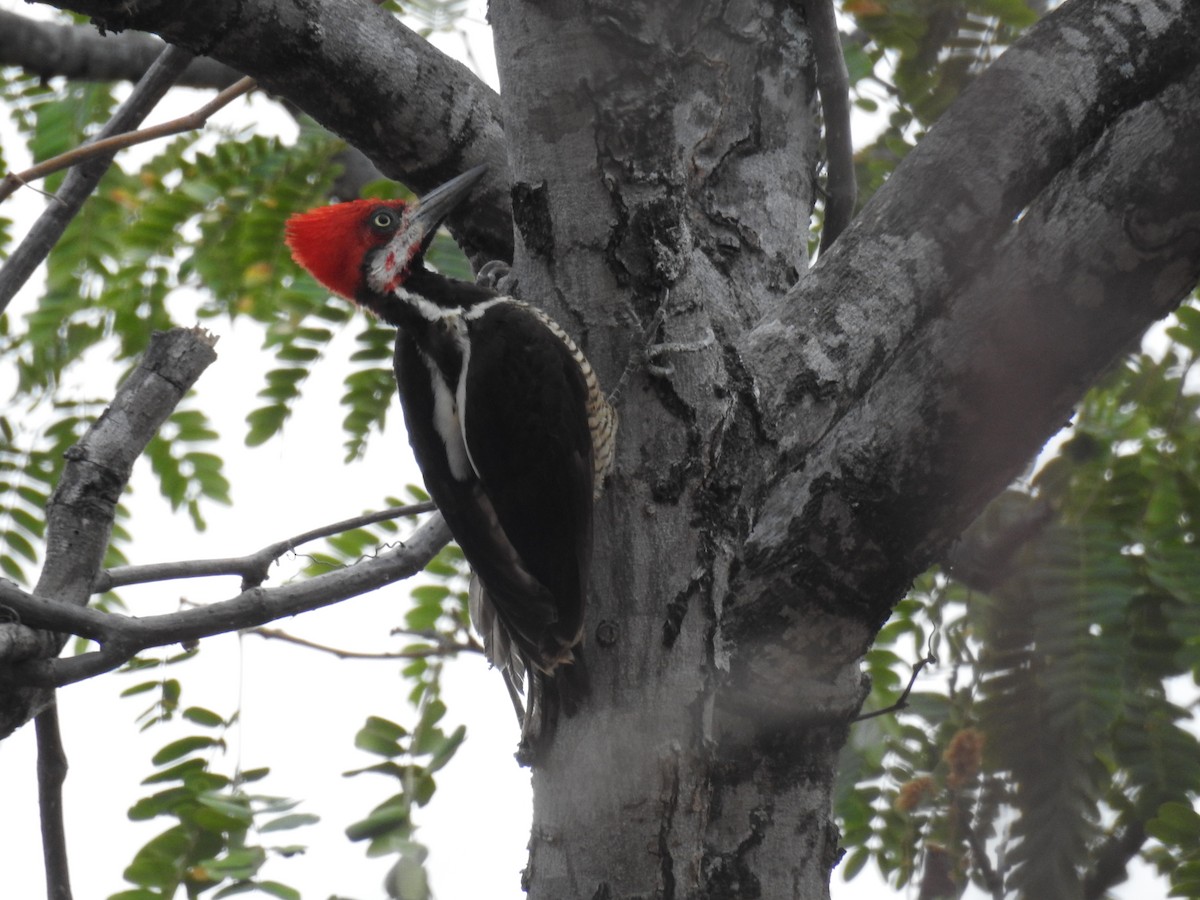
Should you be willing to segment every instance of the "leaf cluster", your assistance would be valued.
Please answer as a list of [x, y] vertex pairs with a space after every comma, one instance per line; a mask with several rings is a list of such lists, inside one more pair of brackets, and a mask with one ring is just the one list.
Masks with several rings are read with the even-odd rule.
[[914, 693], [909, 708], [895, 720], [873, 719], [858, 726], [846, 753], [838, 804], [848, 848], [847, 878], [872, 859], [900, 886], [941, 868], [956, 897], [970, 880], [993, 895], [1067, 898], [1097, 896], [1130, 861], [1146, 831], [1168, 839], [1148, 853], [1173, 883], [1177, 896], [1196, 896], [1193, 819], [1179, 812], [1200, 797], [1200, 749], [1191, 715], [1181, 703], [1182, 682], [1200, 682], [1200, 565], [1195, 524], [1200, 514], [1200, 397], [1186, 388], [1200, 334], [1200, 314], [1185, 306], [1169, 332], [1175, 343], [1159, 358], [1139, 353], [1114, 370], [1082, 403], [1071, 437], [1029, 483], [998, 498], [963, 538], [948, 570], [926, 574], [883, 630], [866, 663], [875, 683], [874, 706], [887, 705], [900, 687], [897, 667], [930, 647], [943, 658], [945, 687]]
[[[153, 704], [139, 716], [143, 730], [178, 718], [195, 729], [191, 733], [171, 739], [151, 757], [156, 771], [141, 782], [152, 792], [134, 802], [128, 815], [133, 822], [164, 818], [174, 823], [139, 849], [123, 876], [133, 887], [110, 896], [110, 900], [160, 900], [182, 895], [192, 899], [210, 893], [215, 899], [249, 892], [289, 900], [299, 900], [300, 891], [277, 881], [260, 877], [260, 871], [271, 856], [288, 858], [304, 851], [302, 844], [264, 844], [264, 836], [289, 831], [318, 821], [314, 814], [294, 812], [300, 801], [252, 792], [247, 788], [268, 776], [269, 768], [247, 769], [228, 775], [214, 769], [214, 762], [226, 749], [225, 734], [236, 725], [237, 714], [227, 718], [202, 707], [180, 705], [181, 685], [174, 677], [140, 682], [123, 691], [123, 696], [156, 695]], [[146, 660], [131, 666], [135, 671], [163, 663]], [[171, 665], [195, 654], [188, 653], [165, 662]]]
[[[356, 736], [356, 747], [383, 760], [346, 774], [352, 777], [371, 772], [394, 780], [396, 792], [374, 807], [368, 815], [346, 829], [350, 840], [366, 842], [368, 856], [396, 856], [385, 882], [390, 897], [400, 900], [427, 900], [431, 895], [424, 863], [428, 851], [416, 838], [415, 810], [428, 804], [437, 790], [434, 775], [450, 762], [467, 735], [463, 724], [448, 732], [440, 725], [447, 711], [441, 696], [442, 657], [419, 656], [407, 664], [401, 672], [412, 685], [408, 699], [416, 710], [416, 723], [409, 728], [383, 717], [371, 716]], [[470, 640], [465, 583], [466, 565], [459, 548], [449, 544], [425, 569], [434, 582], [412, 589], [413, 605], [405, 615], [405, 633], [419, 638], [404, 648], [407, 652], [433, 650], [455, 641]]]

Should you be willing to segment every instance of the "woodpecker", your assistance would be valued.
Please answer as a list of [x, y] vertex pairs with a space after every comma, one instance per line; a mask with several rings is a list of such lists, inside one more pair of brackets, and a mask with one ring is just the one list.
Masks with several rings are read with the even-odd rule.
[[[410, 443], [428, 490], [472, 567], [471, 616], [491, 662], [501, 669], [522, 723], [522, 747], [536, 743], [542, 730], [547, 679], [554, 678], [563, 705], [572, 705], [564, 690], [579, 692], [584, 684], [579, 657], [592, 544], [592, 505], [612, 460], [617, 421], [590, 364], [568, 334], [544, 312], [486, 286], [449, 279], [426, 267], [423, 257], [440, 223], [464, 201], [486, 172], [481, 165], [449, 181], [415, 202], [358, 200], [318, 208], [289, 219], [285, 237], [295, 260], [325, 286], [397, 328], [394, 369]], [[530, 685], [527, 710], [518, 698], [527, 675]]]

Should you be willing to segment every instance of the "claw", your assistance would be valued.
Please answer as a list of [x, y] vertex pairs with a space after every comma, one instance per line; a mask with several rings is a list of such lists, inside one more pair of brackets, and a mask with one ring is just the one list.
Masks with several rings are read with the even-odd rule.
[[514, 296], [516, 288], [519, 282], [517, 278], [511, 274], [511, 266], [504, 260], [493, 260], [486, 263], [481, 267], [476, 276], [476, 285], [492, 289], [505, 296]]

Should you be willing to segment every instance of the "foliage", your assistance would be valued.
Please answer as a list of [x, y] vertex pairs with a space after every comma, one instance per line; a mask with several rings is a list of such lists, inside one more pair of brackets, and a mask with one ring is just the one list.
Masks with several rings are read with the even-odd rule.
[[[1079, 410], [1071, 438], [1025, 487], [1001, 496], [964, 537], [951, 572], [926, 575], [881, 634], [867, 661], [877, 679], [875, 705], [886, 705], [897, 690], [894, 664], [930, 644], [949, 668], [949, 692], [918, 693], [898, 721], [864, 723], [850, 744], [839, 803], [850, 853], [848, 877], [871, 858], [900, 886], [916, 878], [924, 854], [927, 878], [932, 851], [947, 856], [957, 892], [967, 871], [974, 883], [991, 891], [1000, 885], [1022, 897], [1082, 897], [1084, 882], [1106, 863], [1122, 870], [1137, 846], [1122, 852], [1122, 837], [1146, 828], [1176, 842], [1177, 852], [1154, 850], [1153, 857], [1183, 896], [1195, 896], [1195, 844], [1184, 841], [1191, 818], [1177, 812], [1200, 796], [1200, 748], [1189, 712], [1179, 704], [1180, 682], [1200, 680], [1200, 563], [1194, 527], [1200, 512], [1200, 397], [1184, 389], [1200, 334], [1195, 308], [1183, 308], [1169, 334], [1178, 342], [1157, 359], [1143, 353], [1128, 360], [1090, 393]], [[970, 766], [956, 765], [966, 735], [976, 735]], [[988, 856], [1004, 860], [993, 873]]]
[[[206, 708], [181, 705], [181, 685], [176, 678], [161, 678], [141, 682], [123, 691], [123, 696], [155, 695], [154, 703], [139, 716], [143, 730], [179, 719], [196, 728], [192, 733], [173, 738], [151, 758], [156, 771], [142, 781], [153, 792], [137, 800], [129, 810], [130, 820], [141, 821], [163, 817], [175, 823], [145, 844], [136, 854], [123, 875], [134, 888], [113, 894], [109, 900], [159, 900], [179, 895], [194, 898], [211, 891], [214, 899], [251, 892], [288, 900], [299, 900], [300, 891], [277, 881], [261, 879], [258, 873], [270, 856], [291, 857], [305, 849], [294, 843], [267, 846], [259, 841], [318, 821], [314, 814], [294, 812], [300, 801], [250, 792], [246, 788], [263, 780], [270, 773], [268, 768], [240, 770], [229, 776], [213, 769], [213, 757], [226, 749], [225, 734], [236, 725], [237, 713], [227, 719]], [[134, 671], [180, 662], [194, 655], [194, 650], [160, 663], [155, 660], [137, 661], [129, 667]]]
[[1150, 854], [1161, 870], [1170, 873], [1172, 885], [1170, 896], [1193, 898], [1200, 897], [1200, 814], [1189, 804], [1171, 802], [1162, 806], [1157, 817], [1147, 824], [1148, 833], [1159, 840], [1163, 846]]
[[931, 125], [976, 76], [1044, 12], [1045, 3], [1038, 0], [841, 0], [842, 13], [853, 22], [854, 30], [842, 39], [854, 105], [868, 114], [887, 110], [886, 122], [875, 139], [856, 151], [856, 171], [860, 206], [866, 202]]
[[417, 639], [403, 647], [402, 652], [413, 655], [401, 673], [412, 685], [408, 697], [416, 712], [416, 723], [410, 729], [382, 717], [371, 716], [354, 739], [358, 749], [383, 758], [381, 762], [346, 773], [350, 777], [372, 772], [396, 780], [396, 792], [377, 805], [366, 817], [347, 828], [347, 836], [354, 841], [366, 841], [368, 856], [396, 855], [385, 882], [390, 896], [399, 900], [426, 900], [431, 896], [424, 866], [427, 851], [415, 837], [414, 809], [429, 804], [436, 790], [434, 775], [450, 761], [465, 738], [466, 728], [462, 724], [448, 734], [439, 724], [447, 712], [441, 696], [442, 659], [437, 655], [423, 656], [443, 648], [472, 644], [467, 606], [465, 561], [459, 548], [449, 544], [425, 569], [434, 582], [412, 588], [413, 606], [406, 612], [404, 634]]
[[[126, 368], [145, 348], [151, 331], [204, 320], [220, 331], [222, 324], [244, 316], [261, 324], [274, 363], [257, 395], [262, 404], [248, 415], [246, 444], [257, 447], [280, 434], [300, 397], [303, 383], [342, 329], [353, 329], [356, 345], [342, 395], [347, 460], [361, 457], [371, 434], [383, 429], [395, 389], [391, 369], [391, 331], [336, 300], [295, 266], [281, 238], [289, 215], [328, 201], [345, 144], [304, 119], [293, 140], [228, 130], [216, 139], [197, 133], [179, 136], [129, 171], [115, 164], [48, 257], [46, 287], [23, 316], [0, 316], [0, 357], [18, 373], [13, 405], [22, 415], [5, 419], [0, 450], [0, 525], [6, 538], [0, 569], [27, 584], [25, 565], [38, 561], [41, 511], [61, 472], [62, 455], [104, 408], [113, 386], [82, 392], [74, 381], [107, 356]], [[0, 74], [0, 95], [37, 160], [71, 149], [111, 113], [114, 88], [98, 84], [49, 86], [11, 69]], [[231, 502], [223, 458], [213, 445], [219, 438], [193, 396], [187, 400], [147, 451], [161, 492], [174, 509], [185, 508], [198, 529], [204, 528], [203, 502]], [[455, 277], [471, 277], [469, 264], [448, 237], [438, 236], [430, 260]], [[371, 196], [398, 196], [399, 186], [381, 182], [367, 187]]]
[[[441, 678], [445, 657], [462, 648], [480, 649], [472, 636], [467, 604], [467, 565], [460, 549], [452, 543], [443, 548], [425, 568], [427, 581], [410, 589], [411, 604], [404, 616], [404, 624], [393, 633], [406, 639], [398, 654], [408, 657], [400, 673], [411, 686], [407, 698], [416, 711], [416, 722], [409, 728], [383, 716], [371, 716], [357, 734], [355, 744], [361, 750], [384, 758], [380, 762], [346, 773], [349, 777], [372, 773], [395, 779], [395, 791], [346, 831], [352, 841], [365, 841], [368, 856], [397, 856], [385, 881], [391, 896], [404, 900], [423, 900], [431, 895], [423, 864], [427, 852], [416, 838], [415, 809], [428, 805], [437, 789], [433, 775], [449, 763], [465, 737], [466, 729], [461, 725], [448, 734], [439, 724], [447, 710], [441, 696]], [[400, 528], [390, 519], [374, 526], [357, 528], [327, 539], [325, 550], [310, 554], [306, 575], [314, 575], [355, 562], [388, 548], [397, 538]], [[386, 497], [388, 507], [429, 500], [424, 491], [410, 484], [405, 499]]]

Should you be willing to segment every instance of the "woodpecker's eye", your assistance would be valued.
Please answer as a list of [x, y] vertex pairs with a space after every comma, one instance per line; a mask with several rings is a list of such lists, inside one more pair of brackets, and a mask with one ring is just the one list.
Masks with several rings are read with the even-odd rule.
[[395, 224], [396, 220], [392, 212], [386, 210], [382, 210], [375, 213], [372, 219], [372, 224], [376, 229], [385, 230], [392, 228]]

